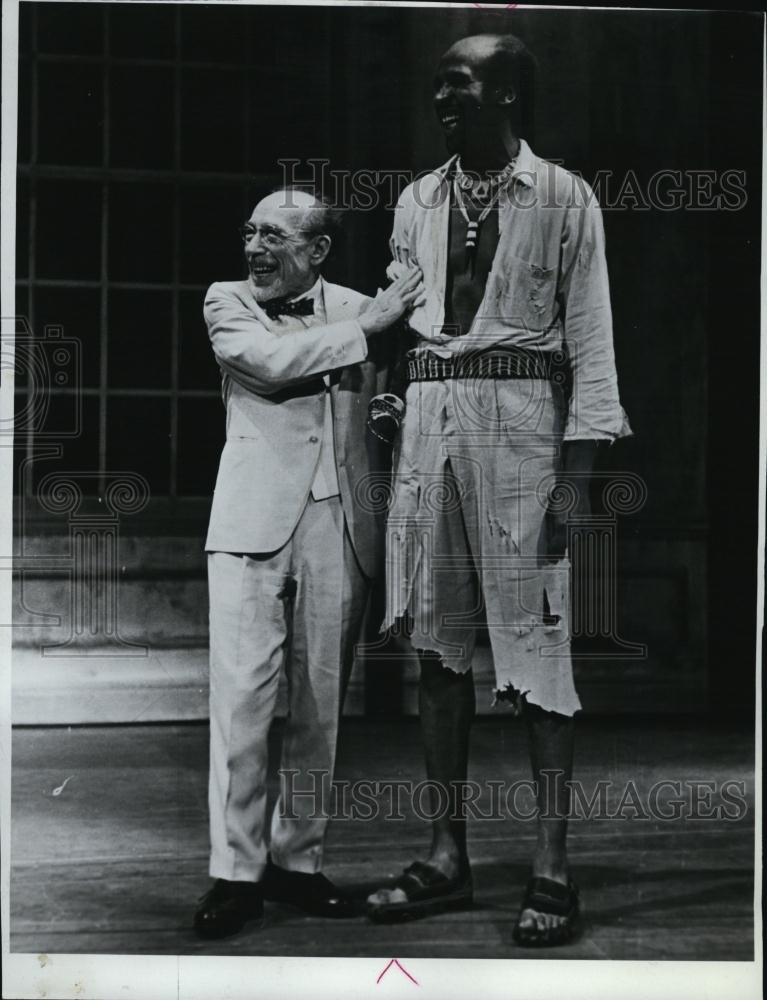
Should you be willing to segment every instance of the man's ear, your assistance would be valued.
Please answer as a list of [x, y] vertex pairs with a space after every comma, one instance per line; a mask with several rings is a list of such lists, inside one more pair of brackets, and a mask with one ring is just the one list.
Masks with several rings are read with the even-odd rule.
[[511, 106], [517, 99], [517, 94], [513, 85], [509, 84], [496, 88], [496, 95], [497, 103], [501, 106]]
[[313, 245], [310, 254], [310, 260], [313, 266], [318, 267], [324, 262], [330, 252], [331, 244], [331, 240], [329, 236], [325, 235], [321, 235], [314, 238]]

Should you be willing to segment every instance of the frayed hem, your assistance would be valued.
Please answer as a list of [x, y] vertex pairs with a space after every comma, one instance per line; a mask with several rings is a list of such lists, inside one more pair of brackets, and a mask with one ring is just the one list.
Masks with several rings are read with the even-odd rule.
[[406, 621], [408, 613], [406, 609], [402, 611], [385, 616], [379, 628], [379, 634], [383, 634], [395, 628], [399, 625]]
[[[471, 665], [468, 661], [463, 668], [459, 667], [456, 661], [459, 659], [455, 657], [450, 657], [440, 650], [428, 647], [422, 647], [413, 642], [413, 647], [420, 658], [423, 657], [432, 657], [438, 659], [441, 666], [457, 674], [465, 674], [471, 669]], [[457, 661], [462, 663], [462, 660]]]
[[545, 712], [571, 718], [578, 712], [582, 711], [582, 705], [578, 705], [564, 709], [560, 706], [538, 700], [529, 690], [522, 692], [516, 688], [509, 681], [503, 689], [495, 688], [491, 709], [509, 703], [511, 706], [511, 714], [515, 717], [522, 715], [525, 708], [530, 707], [535, 707]]
[[522, 691], [514, 687], [511, 682], [507, 682], [503, 688], [496, 688], [494, 692], [491, 708], [508, 704], [511, 713], [514, 718], [519, 717], [523, 712], [526, 702], [528, 691]]

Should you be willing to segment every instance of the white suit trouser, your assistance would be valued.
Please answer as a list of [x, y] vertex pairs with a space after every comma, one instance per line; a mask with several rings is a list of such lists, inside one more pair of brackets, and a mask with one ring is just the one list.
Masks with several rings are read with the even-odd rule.
[[[320, 794], [321, 781], [332, 782], [339, 717], [367, 599], [368, 585], [357, 564], [345, 526], [340, 497], [309, 501], [291, 538], [279, 551], [265, 554], [209, 553], [208, 562], [210, 604], [210, 769], [209, 800], [211, 845], [210, 874], [215, 878], [258, 882], [266, 864], [267, 738], [275, 709], [281, 665], [285, 662], [289, 701], [280, 769], [283, 774], [282, 790], [271, 819], [270, 852], [274, 863], [291, 870], [313, 873], [321, 869], [327, 802]], [[318, 796], [296, 794], [286, 802], [286, 787], [296, 792], [317, 787]]]

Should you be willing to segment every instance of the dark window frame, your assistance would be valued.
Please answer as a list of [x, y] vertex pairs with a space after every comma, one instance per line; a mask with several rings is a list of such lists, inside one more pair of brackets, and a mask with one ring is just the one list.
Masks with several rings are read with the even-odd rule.
[[[26, 277], [17, 276], [16, 287], [28, 304], [24, 316], [36, 340], [46, 335], [37, 325], [35, 294], [38, 289], [90, 289], [99, 295], [99, 366], [98, 385], [46, 389], [50, 395], [98, 399], [98, 470], [92, 488], [102, 493], [108, 473], [109, 400], [123, 398], [167, 398], [170, 411], [170, 435], [167, 453], [168, 492], [156, 493], [135, 527], [143, 531], [177, 521], [198, 524], [208, 511], [213, 484], [205, 495], [178, 493], [178, 413], [180, 400], [221, 399], [218, 389], [182, 388], [180, 373], [180, 295], [192, 292], [203, 298], [207, 285], [182, 281], [180, 273], [181, 190], [190, 185], [220, 184], [238, 192], [243, 215], [233, 221], [232, 233], [247, 211], [249, 190], [267, 184], [268, 178], [257, 173], [182, 169], [182, 74], [185, 69], [214, 70], [240, 76], [243, 89], [248, 86], [253, 72], [244, 55], [231, 62], [182, 58], [183, 5], [174, 6], [175, 52], [173, 58], [115, 56], [110, 53], [111, 5], [99, 5], [101, 20], [101, 53], [52, 53], [38, 50], [40, 7], [32, 2], [21, 6], [27, 43], [20, 48], [19, 81], [29, 89], [25, 96], [29, 117], [28, 159], [18, 161], [18, 178], [26, 180], [28, 195], [25, 204], [18, 204], [17, 227], [26, 237]], [[173, 161], [169, 169], [114, 166], [110, 164], [110, 103], [113, 67], [169, 67], [172, 73]], [[101, 68], [102, 92], [101, 163], [77, 165], [39, 162], [39, 134], [45, 123], [40, 114], [39, 69], [42, 65], [74, 63], [92, 65]], [[172, 257], [170, 281], [119, 281], [109, 276], [110, 195], [113, 184], [167, 184], [172, 206]], [[91, 182], [100, 191], [99, 275], [88, 279], [40, 277], [38, 265], [38, 184], [45, 180]], [[169, 381], [165, 387], [113, 387], [108, 380], [111, 294], [116, 291], [163, 291], [171, 293]], [[33, 477], [17, 477], [14, 487], [25, 516], [39, 523], [48, 520], [36, 498]], [[27, 421], [15, 441], [21, 458], [44, 456], [50, 445], [39, 437], [33, 424]], [[32, 371], [15, 389], [19, 407], [34, 389]], [[242, 113], [246, 164], [251, 150], [251, 118]], [[64, 336], [77, 336], [77, 331], [64, 330]], [[222, 406], [221, 423], [223, 436], [224, 414]]]

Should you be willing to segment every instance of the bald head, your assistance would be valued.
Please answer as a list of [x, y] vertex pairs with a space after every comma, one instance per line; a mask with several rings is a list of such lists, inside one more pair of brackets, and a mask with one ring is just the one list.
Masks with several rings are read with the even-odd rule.
[[514, 36], [506, 36], [490, 34], [481, 34], [466, 37], [458, 40], [444, 53], [443, 60], [453, 59], [467, 62], [475, 67], [480, 66], [493, 57], [503, 46], [503, 39], [514, 39]]
[[434, 83], [434, 104], [449, 150], [480, 159], [484, 150], [502, 146], [508, 149], [521, 125], [526, 129], [530, 121], [524, 121], [521, 114], [530, 110], [535, 64], [534, 59], [521, 40], [512, 35], [479, 34], [458, 40], [445, 53], [440, 61]]
[[441, 61], [441, 65], [452, 63], [462, 63], [471, 67], [484, 82], [491, 87], [501, 89], [511, 86], [518, 97], [526, 97], [527, 84], [532, 84], [535, 68], [535, 59], [522, 41], [514, 35], [478, 34], [458, 40], [446, 51]]
[[331, 209], [311, 192], [298, 188], [286, 188], [274, 191], [262, 199], [257, 205], [254, 212], [277, 214], [284, 225], [300, 231], [318, 233], [322, 232], [325, 228], [332, 229]]

